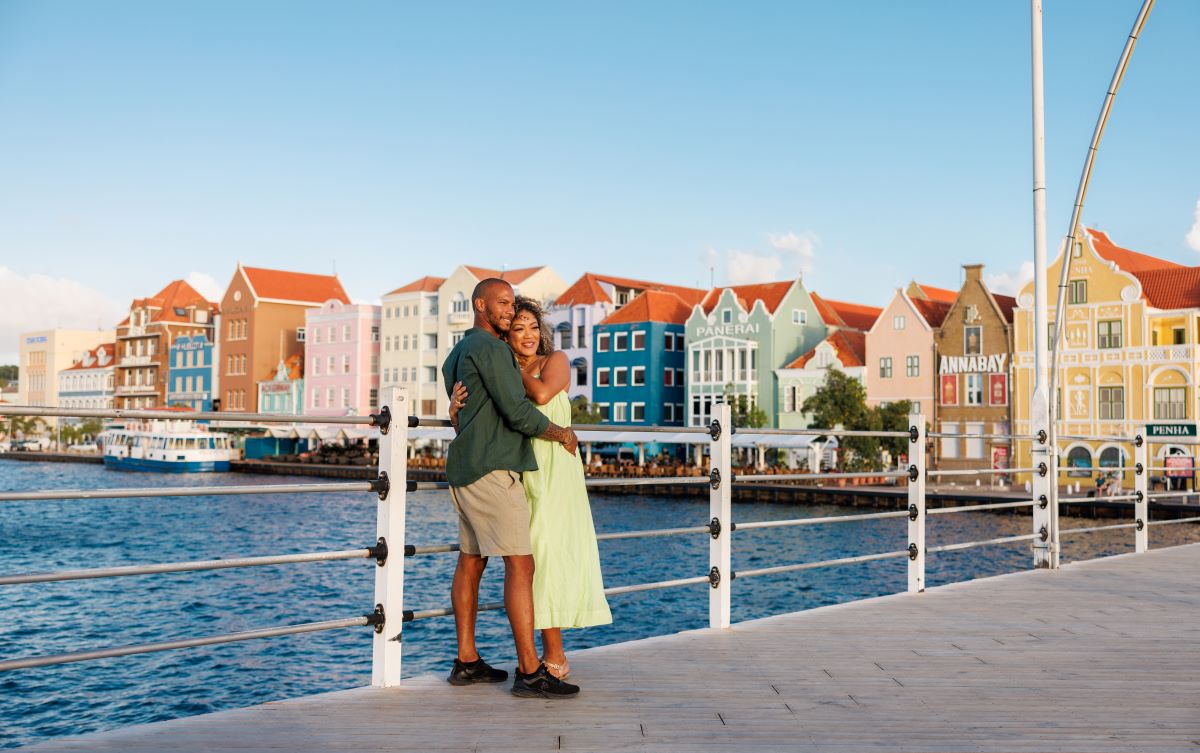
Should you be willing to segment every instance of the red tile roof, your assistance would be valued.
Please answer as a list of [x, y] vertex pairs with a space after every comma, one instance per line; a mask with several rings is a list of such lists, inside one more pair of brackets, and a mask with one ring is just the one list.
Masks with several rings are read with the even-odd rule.
[[1016, 301], [1015, 297], [994, 293], [990, 293], [996, 302], [1006, 322], [1010, 324], [1014, 323], [1014, 310], [1016, 306]]
[[464, 267], [479, 281], [490, 278], [497, 278], [505, 280], [513, 284], [519, 284], [546, 267], [542, 266], [501, 271], [486, 268], [470, 266]]
[[319, 305], [330, 299], [335, 299], [347, 304], [351, 302], [336, 275], [323, 275], [241, 266], [257, 299], [265, 298], [306, 304]]
[[647, 321], [680, 324], [684, 324], [690, 315], [694, 304], [690, 305], [674, 293], [651, 290], [643, 292], [627, 304], [604, 319], [600, 324], [609, 324], [643, 322]]
[[556, 305], [586, 305], [598, 303], [613, 303], [612, 299], [605, 291], [601, 283], [605, 283], [614, 287], [631, 289], [636, 291], [655, 290], [673, 293], [682, 300], [692, 305], [700, 303], [707, 291], [640, 280], [597, 274], [588, 272], [583, 275], [556, 299]]
[[[866, 366], [866, 346], [865, 333], [860, 331], [846, 330], [837, 330], [823, 341], [831, 344], [839, 361], [846, 368]], [[800, 369], [805, 367], [815, 355], [817, 348], [813, 348], [783, 368], [790, 369]]]
[[714, 288], [707, 293], [700, 305], [706, 314], [711, 312], [716, 306], [725, 290], [732, 290], [742, 308], [749, 312], [756, 301], [762, 301], [767, 311], [773, 314], [786, 296], [794, 281], [782, 281], [777, 282]]
[[932, 328], [940, 327], [944, 321], [953, 303], [915, 298], [909, 298], [918, 312]]
[[425, 276], [411, 283], [391, 291], [384, 295], [390, 295], [414, 292], [436, 292], [445, 281], [445, 278], [430, 276]]
[[957, 298], [958, 292], [917, 283], [915, 284], [925, 296], [930, 300], [945, 303], [954, 303]]
[[811, 293], [810, 297], [826, 325], [848, 329], [865, 331], [871, 328], [882, 312], [881, 308], [833, 300], [824, 298], [815, 293]]
[[1132, 273], [1141, 283], [1144, 297], [1153, 307], [1164, 310], [1200, 308], [1200, 267], [1180, 267], [1144, 270]]
[[[84, 370], [98, 368], [104, 368], [115, 365], [115, 360], [116, 348], [115, 343], [104, 343], [88, 351], [82, 359], [63, 371]], [[108, 363], [104, 364], [99, 363], [98, 350], [104, 349], [109, 359]], [[90, 357], [92, 361], [90, 365], [84, 365]]]
[[[214, 312], [218, 305], [207, 300], [184, 280], [174, 280], [152, 297], [134, 300], [131, 305], [131, 309], [142, 308], [152, 309], [149, 322], [187, 322], [192, 321], [187, 311], [188, 307]], [[119, 326], [128, 326], [130, 318], [126, 317]], [[177, 308], [183, 310], [183, 314], [176, 313]]]
[[1090, 228], [1083, 228], [1090, 238], [1092, 246], [1100, 257], [1116, 263], [1121, 270], [1132, 273], [1155, 269], [1169, 268], [1174, 269], [1186, 269], [1183, 265], [1123, 248], [1113, 243], [1105, 232]]

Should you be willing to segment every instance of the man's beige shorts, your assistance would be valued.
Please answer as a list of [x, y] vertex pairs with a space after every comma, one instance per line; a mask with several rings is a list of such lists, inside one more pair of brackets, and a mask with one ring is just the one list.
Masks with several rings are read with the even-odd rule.
[[505, 470], [491, 472], [465, 487], [451, 487], [450, 491], [459, 519], [459, 549], [464, 553], [485, 556], [528, 555], [532, 553], [530, 539], [530, 511], [519, 473]]

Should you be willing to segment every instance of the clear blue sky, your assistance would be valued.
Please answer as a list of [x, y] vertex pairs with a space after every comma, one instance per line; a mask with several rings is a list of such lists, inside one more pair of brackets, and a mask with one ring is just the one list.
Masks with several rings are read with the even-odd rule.
[[[892, 290], [911, 279], [956, 288], [962, 262], [986, 262], [988, 274], [1014, 276], [1032, 255], [1028, 2], [644, 3], [153, 2], [0, 0], [0, 301], [0, 361], [11, 360], [17, 329], [92, 323], [179, 276], [225, 284], [237, 262], [309, 271], [338, 271], [352, 296], [366, 301], [424, 274], [446, 274], [458, 263], [502, 266], [552, 265], [567, 282], [587, 270], [691, 284], [742, 279], [791, 276], [803, 267], [809, 287], [831, 297], [884, 305]], [[1139, 44], [1102, 148], [1084, 221], [1109, 231], [1118, 243], [1190, 264], [1200, 263], [1186, 239], [1200, 198], [1199, 2], [1161, 0]], [[1135, 0], [1045, 0], [1050, 231], [1052, 248], [1064, 231], [1084, 150], [1115, 61], [1140, 3]]]

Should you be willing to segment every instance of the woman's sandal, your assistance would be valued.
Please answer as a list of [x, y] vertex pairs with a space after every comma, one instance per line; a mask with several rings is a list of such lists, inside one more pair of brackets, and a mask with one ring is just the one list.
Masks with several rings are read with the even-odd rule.
[[564, 680], [569, 679], [570, 671], [569, 661], [565, 660], [560, 664], [542, 658], [541, 662], [545, 665], [549, 672], [559, 679]]

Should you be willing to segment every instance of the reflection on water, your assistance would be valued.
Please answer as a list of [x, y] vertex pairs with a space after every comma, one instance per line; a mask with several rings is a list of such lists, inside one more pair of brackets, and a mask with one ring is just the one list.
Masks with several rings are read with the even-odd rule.
[[[369, 681], [371, 635], [365, 627], [0, 674], [0, 747], [361, 685]], [[362, 614], [372, 609], [373, 562], [365, 560], [59, 583], [0, 587], [0, 654], [6, 658], [205, 635]], [[0, 503], [0, 572], [8, 573], [363, 547], [374, 541], [376, 501], [367, 494], [334, 494]], [[737, 621], [901, 591], [906, 586], [906, 560], [899, 559], [735, 581], [732, 618]], [[901, 519], [735, 532], [734, 570], [905, 549], [907, 520]], [[612, 625], [567, 633], [568, 650], [702, 627], [707, 623], [707, 585], [614, 596]], [[602, 542], [605, 583], [611, 586], [702, 575], [707, 572], [707, 535]], [[0, 489], [121, 487], [172, 484], [280, 483], [283, 479], [230, 474], [175, 479], [108, 472], [98, 466], [0, 462]], [[598, 495], [592, 501], [598, 531], [612, 531], [703, 525], [708, 519], [707, 500]], [[928, 586], [1026, 569], [1031, 561], [1028, 541], [930, 556]], [[1030, 532], [1030, 518], [1015, 514], [969, 513], [931, 517], [928, 546]], [[415, 622], [405, 627], [405, 675], [446, 671], [455, 649], [451, 618]], [[407, 559], [406, 596], [413, 609], [446, 606], [454, 555], [429, 555]], [[442, 492], [409, 495], [409, 543], [453, 542], [457, 529], [448, 499]], [[1065, 542], [1065, 561], [1132, 551], [1131, 529], [1069, 537]], [[845, 514], [863, 509], [776, 503], [746, 503], [735, 506], [735, 518], [744, 521]], [[492, 612], [480, 616], [480, 646], [487, 658], [504, 667], [515, 663], [504, 613]], [[1182, 525], [1151, 528], [1151, 547], [1196, 541], [1196, 528]], [[502, 566], [497, 561], [485, 576], [483, 600], [500, 600]], [[1064, 517], [1063, 528], [1093, 523]]]

